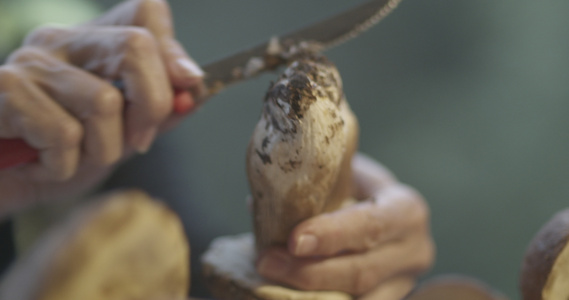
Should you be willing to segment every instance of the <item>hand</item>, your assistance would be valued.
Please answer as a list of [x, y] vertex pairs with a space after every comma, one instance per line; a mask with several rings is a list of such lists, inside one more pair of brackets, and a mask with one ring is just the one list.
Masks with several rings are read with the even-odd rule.
[[[134, 152], [146, 153], [159, 132], [180, 120], [181, 116], [172, 116], [174, 89], [193, 91], [183, 96], [190, 102], [203, 92], [201, 77], [203, 73], [174, 38], [170, 11], [166, 1], [152, 0], [131, 0], [123, 3], [94, 21], [72, 28], [40, 27], [27, 37], [22, 47], [11, 55], [4, 66], [0, 66], [0, 138], [21, 138], [40, 152], [39, 162], [0, 172], [0, 218], [12, 211], [35, 202], [59, 198], [82, 192], [93, 186], [108, 174], [116, 163]], [[124, 95], [109, 82], [120, 79], [125, 85]]]
[[401, 184], [385, 169], [369, 158], [357, 154], [352, 163], [357, 199], [369, 199], [331, 213], [323, 214], [307, 220], [296, 226], [289, 239], [288, 248], [272, 248], [262, 255], [257, 266], [258, 272], [267, 278], [303, 290], [335, 290], [345, 292], [366, 300], [371, 299], [392, 300], [401, 299], [413, 288], [417, 276], [429, 268], [434, 260], [434, 248], [429, 230], [427, 206], [422, 197], [409, 187]]

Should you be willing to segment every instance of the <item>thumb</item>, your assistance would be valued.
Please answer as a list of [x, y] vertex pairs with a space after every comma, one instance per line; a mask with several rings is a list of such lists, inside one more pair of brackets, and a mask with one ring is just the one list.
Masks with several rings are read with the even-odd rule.
[[289, 252], [296, 256], [304, 257], [309, 256], [328, 256], [346, 252], [359, 252], [366, 251], [401, 237], [412, 231], [426, 230], [428, 222], [428, 210], [421, 196], [412, 189], [403, 185], [395, 185], [385, 188], [374, 196], [374, 201], [366, 201], [347, 207], [335, 212], [319, 215], [303, 222], [296, 226], [291, 235], [288, 244]]

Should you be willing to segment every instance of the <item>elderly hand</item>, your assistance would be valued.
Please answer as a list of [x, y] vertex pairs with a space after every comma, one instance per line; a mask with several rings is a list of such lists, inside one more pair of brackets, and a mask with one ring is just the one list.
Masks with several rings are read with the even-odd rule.
[[[0, 138], [20, 138], [40, 151], [40, 162], [0, 172], [0, 218], [9, 212], [31, 203], [67, 196], [84, 191], [102, 179], [117, 162], [134, 152], [143, 153], [147, 151], [160, 131], [178, 121], [182, 117], [172, 115], [174, 90], [191, 90], [192, 93], [180, 94], [191, 105], [193, 99], [202, 93], [202, 71], [191, 59], [174, 37], [170, 11], [166, 1], [152, 0], [131, 0], [121, 4], [96, 20], [80, 26], [69, 28], [41, 27], [29, 34], [21, 48], [13, 53], [0, 69]], [[109, 82], [120, 80], [124, 85], [124, 95]]]
[[262, 255], [257, 266], [258, 272], [267, 278], [303, 290], [334, 290], [346, 292], [362, 299], [394, 300], [403, 298], [413, 287], [417, 276], [429, 268], [434, 260], [434, 248], [429, 229], [428, 218], [428, 208], [422, 197], [412, 189], [400, 183], [384, 168], [369, 158], [357, 154], [352, 163], [357, 199], [369, 199], [333, 212], [314, 217], [296, 226], [289, 239], [288, 248], [272, 248]]

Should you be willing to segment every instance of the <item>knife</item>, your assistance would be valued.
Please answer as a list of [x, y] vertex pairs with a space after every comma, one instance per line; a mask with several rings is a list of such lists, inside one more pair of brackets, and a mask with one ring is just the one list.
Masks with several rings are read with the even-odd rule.
[[[205, 95], [196, 100], [196, 106], [201, 105], [228, 86], [248, 79], [267, 71], [273, 70], [287, 63], [286, 54], [296, 48], [309, 47], [314, 50], [323, 51], [355, 37], [377, 23], [391, 12], [401, 0], [372, 0], [353, 8], [309, 26], [278, 37], [273, 37], [268, 41], [247, 50], [241, 51], [228, 57], [203, 66], [206, 91]], [[0, 170], [5, 169], [32, 162], [37, 161], [39, 156], [38, 151], [28, 145], [21, 139], [0, 139]], [[175, 92], [173, 114], [184, 114], [188, 105], [184, 102], [189, 98], [183, 96], [186, 91], [179, 91]], [[116, 86], [121, 86], [119, 82]]]

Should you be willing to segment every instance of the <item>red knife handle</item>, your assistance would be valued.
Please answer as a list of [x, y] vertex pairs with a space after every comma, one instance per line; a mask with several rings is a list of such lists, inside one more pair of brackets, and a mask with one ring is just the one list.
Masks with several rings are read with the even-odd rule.
[[193, 97], [189, 91], [176, 89], [174, 92], [173, 111], [174, 115], [185, 115], [195, 110], [196, 108], [196, 103]]
[[37, 160], [39, 155], [38, 150], [31, 147], [27, 144], [21, 139], [0, 139], [0, 169], [5, 169], [33, 162]]
[[[11, 168], [20, 165], [34, 162], [38, 160], [39, 155], [38, 150], [33, 148], [21, 139], [0, 139], [0, 170]], [[189, 113], [195, 109], [195, 103], [189, 92], [183, 90], [175, 91], [173, 110], [174, 115], [184, 115]]]

